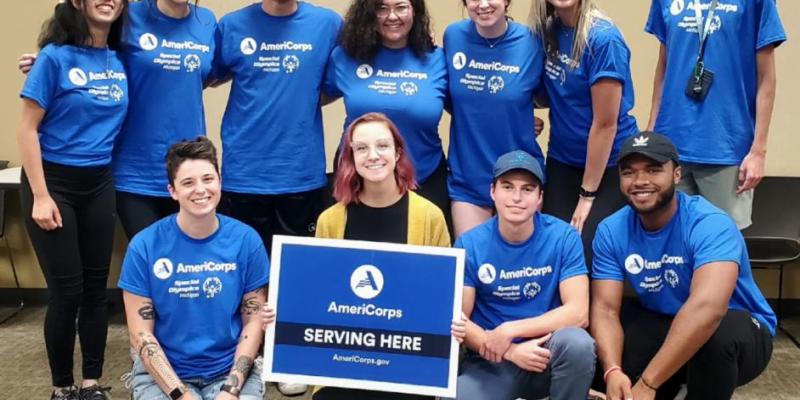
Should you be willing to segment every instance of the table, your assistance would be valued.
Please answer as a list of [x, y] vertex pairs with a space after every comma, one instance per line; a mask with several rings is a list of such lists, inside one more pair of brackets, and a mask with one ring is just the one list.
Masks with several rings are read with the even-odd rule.
[[[6, 191], [19, 189], [20, 185], [21, 167], [14, 167], [0, 170], [0, 237], [4, 241], [17, 290], [20, 286], [17, 274], [12, 251], [5, 230], [6, 213], [5, 204], [5, 197]], [[24, 301], [20, 296], [18, 308], [9, 315], [4, 317], [0, 321], [0, 325], [14, 317], [24, 308]]]

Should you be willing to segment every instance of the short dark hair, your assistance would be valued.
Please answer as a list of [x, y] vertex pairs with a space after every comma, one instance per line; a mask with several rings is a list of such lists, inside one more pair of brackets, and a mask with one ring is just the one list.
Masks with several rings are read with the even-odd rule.
[[[55, 7], [53, 16], [44, 23], [38, 39], [38, 48], [43, 48], [49, 44], [84, 46], [92, 40], [87, 21], [83, 10], [75, 8], [71, 0], [59, 2]], [[119, 18], [112, 23], [107, 40], [108, 47], [115, 50], [120, 50], [122, 45], [122, 38], [123, 26], [127, 17], [128, 0], [122, 0], [123, 11]], [[82, 7], [85, 8], [86, 0], [81, 0]]]
[[175, 177], [178, 169], [182, 163], [188, 160], [204, 160], [210, 162], [219, 176], [219, 168], [218, 164], [217, 151], [213, 143], [207, 138], [202, 135], [193, 140], [186, 140], [173, 144], [169, 149], [166, 156], [166, 166], [169, 182], [170, 184], [174, 184]]
[[[381, 37], [376, 28], [378, 11], [383, 4], [383, 0], [354, 0], [347, 11], [344, 24], [339, 37], [339, 42], [346, 54], [360, 62], [369, 62], [373, 60], [381, 46]], [[414, 12], [412, 27], [408, 35], [408, 46], [418, 58], [423, 59], [435, 46], [432, 38], [431, 19], [425, 4], [425, 0], [409, 0]]]

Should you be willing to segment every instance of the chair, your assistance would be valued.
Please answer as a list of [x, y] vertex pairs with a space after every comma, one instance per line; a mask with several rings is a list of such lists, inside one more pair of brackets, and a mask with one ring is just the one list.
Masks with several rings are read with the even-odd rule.
[[784, 267], [791, 264], [800, 258], [800, 178], [782, 177], [766, 177], [755, 190], [752, 216], [753, 224], [742, 232], [744, 236], [749, 255], [753, 268], [770, 269], [779, 269], [777, 317], [779, 328], [784, 331], [795, 344], [800, 348], [800, 342], [787, 330], [781, 324], [783, 313], [783, 285]]

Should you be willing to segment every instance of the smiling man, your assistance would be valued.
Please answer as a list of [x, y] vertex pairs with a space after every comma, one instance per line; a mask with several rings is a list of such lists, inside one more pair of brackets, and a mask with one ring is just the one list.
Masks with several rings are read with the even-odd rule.
[[463, 311], [469, 318], [465, 341], [468, 351], [458, 379], [458, 399], [486, 399], [507, 400], [522, 397], [530, 399], [548, 396], [562, 400], [585, 400], [594, 372], [595, 357], [593, 340], [583, 328], [588, 324], [589, 286], [581, 239], [574, 228], [557, 218], [537, 212], [541, 203], [543, 175], [540, 165], [533, 156], [521, 150], [503, 154], [495, 164], [490, 194], [497, 212], [495, 217], [467, 232], [457, 240], [455, 246], [466, 250], [465, 285], [463, 295]]
[[[648, 131], [627, 140], [622, 146], [618, 160], [621, 190], [629, 205], [601, 222], [594, 240], [591, 328], [603, 368], [609, 400], [673, 399], [683, 382], [687, 383], [689, 399], [730, 399], [736, 387], [752, 380], [764, 370], [771, 356], [776, 324], [775, 315], [754, 282], [743, 238], [732, 218], [703, 198], [674, 191], [682, 176], [676, 148], [666, 136]], [[631, 284], [638, 300], [622, 304], [624, 279]]]

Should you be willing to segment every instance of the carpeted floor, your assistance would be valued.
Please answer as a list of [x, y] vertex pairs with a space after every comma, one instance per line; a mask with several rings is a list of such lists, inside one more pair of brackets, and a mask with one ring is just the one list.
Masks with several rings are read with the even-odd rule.
[[[49, 370], [47, 364], [42, 333], [42, 323], [45, 310], [41, 307], [31, 307], [24, 310], [13, 319], [0, 326], [0, 392], [3, 398], [14, 399], [49, 399]], [[800, 350], [782, 333], [776, 339], [771, 363], [766, 371], [755, 381], [737, 390], [734, 399], [741, 400], [800, 400]], [[118, 379], [130, 366], [127, 331], [120, 312], [115, 312], [109, 330], [104, 379], [101, 383], [113, 386], [114, 399], [129, 399], [129, 392]], [[284, 399], [271, 384], [267, 399], [274, 400]], [[793, 322], [793, 332], [800, 332], [800, 324]], [[307, 394], [293, 399], [309, 400], [311, 396]], [[1, 309], [0, 318], [7, 313], [9, 309]], [[80, 378], [80, 371], [76, 368], [76, 379]]]

